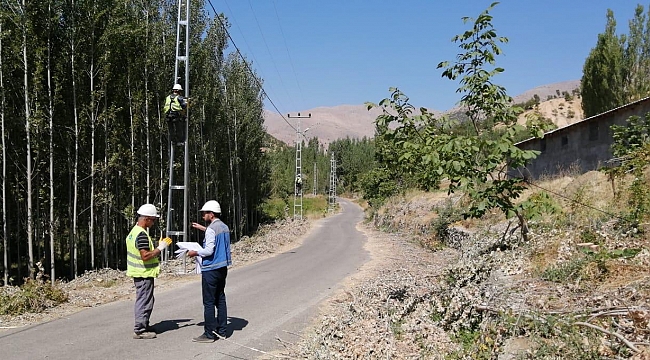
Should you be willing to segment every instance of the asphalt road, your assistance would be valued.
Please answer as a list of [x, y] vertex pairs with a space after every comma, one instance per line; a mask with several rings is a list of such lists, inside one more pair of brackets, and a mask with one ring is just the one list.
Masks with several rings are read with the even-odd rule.
[[315, 318], [319, 304], [336, 290], [347, 276], [354, 274], [370, 257], [363, 248], [365, 236], [354, 228], [362, 219], [362, 210], [355, 204], [341, 200], [342, 212], [320, 221], [305, 239], [303, 245], [293, 250], [251, 265], [231, 270], [228, 275], [226, 289], [228, 307], [229, 337], [210, 344], [194, 343], [190, 340], [203, 332], [203, 314], [200, 282], [183, 283], [176, 288], [155, 293], [156, 300], [151, 322], [159, 334], [156, 340], [132, 340], [133, 314], [133, 301], [120, 301], [86, 310], [61, 319], [28, 327], [0, 332], [0, 359], [158, 359], [253, 359], [264, 354], [249, 348], [267, 352], [283, 348], [278, 338], [288, 342], [299, 341], [297, 335]]

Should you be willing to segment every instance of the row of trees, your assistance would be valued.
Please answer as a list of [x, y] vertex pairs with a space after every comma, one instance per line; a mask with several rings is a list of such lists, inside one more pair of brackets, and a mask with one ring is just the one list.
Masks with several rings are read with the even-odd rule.
[[[173, 83], [176, 39], [177, 2], [169, 0], [86, 1], [64, 0], [25, 1], [4, 2], [0, 10], [0, 104], [2, 170], [1, 180], [2, 214], [3, 283], [19, 282], [25, 276], [34, 276], [37, 261], [41, 262], [52, 279], [76, 276], [85, 270], [100, 267], [124, 268], [124, 239], [133, 223], [135, 209], [142, 203], [154, 203], [165, 213], [167, 189], [169, 142], [161, 106]], [[226, 218], [238, 235], [253, 231], [259, 218], [257, 208], [268, 192], [269, 165], [261, 150], [264, 140], [261, 83], [245, 61], [235, 54], [227, 55], [226, 18], [208, 18], [202, 2], [193, 2], [191, 11], [190, 78], [191, 102], [189, 145], [191, 154], [190, 215], [206, 200], [214, 198], [220, 201]]]
[[635, 10], [634, 18], [629, 21], [629, 34], [616, 35], [616, 22], [612, 9], [607, 10], [607, 20], [605, 31], [598, 35], [597, 44], [590, 52], [583, 67], [583, 75], [581, 83], [582, 105], [587, 118], [650, 95], [650, 84], [648, 80], [650, 76], [650, 7], [645, 14], [643, 5], [638, 5]]
[[[303, 194], [328, 194], [331, 169], [331, 153], [336, 161], [337, 193], [350, 192], [360, 191], [361, 178], [364, 174], [377, 166], [375, 158], [374, 140], [366, 138], [358, 139], [345, 138], [332, 141], [326, 150], [317, 137], [304, 140], [301, 149], [301, 169], [303, 181]], [[271, 167], [271, 179], [269, 183], [272, 196], [288, 200], [294, 192], [293, 181], [295, 177], [295, 162], [296, 150], [294, 146], [280, 145], [269, 152]]]

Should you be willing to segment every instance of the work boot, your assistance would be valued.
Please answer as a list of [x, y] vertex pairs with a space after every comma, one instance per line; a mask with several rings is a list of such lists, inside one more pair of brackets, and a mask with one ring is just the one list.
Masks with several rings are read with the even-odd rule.
[[136, 339], [153, 339], [157, 337], [155, 332], [143, 332], [141, 333], [134, 333], [133, 338]]
[[192, 339], [193, 342], [206, 343], [211, 343], [215, 341], [215, 340], [216, 339], [207, 337], [205, 334], [203, 334], [198, 337]]

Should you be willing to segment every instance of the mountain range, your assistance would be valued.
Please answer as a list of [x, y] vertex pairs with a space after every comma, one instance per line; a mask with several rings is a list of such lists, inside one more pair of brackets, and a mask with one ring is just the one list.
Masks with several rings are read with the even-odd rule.
[[[330, 107], [319, 107], [298, 112], [304, 117], [311, 114], [311, 118], [300, 118], [300, 129], [306, 138], [318, 137], [319, 140], [326, 148], [331, 141], [347, 137], [354, 138], [373, 137], [375, 129], [374, 122], [377, 116], [381, 114], [381, 109], [375, 108], [368, 110], [364, 104], [357, 105], [341, 105]], [[563, 104], [561, 99], [547, 100], [549, 96], [557, 96], [558, 92], [571, 92], [580, 87], [580, 80], [567, 81], [543, 85], [533, 88], [513, 97], [514, 103], [520, 103], [530, 100], [536, 94], [540, 97], [542, 104], [547, 103], [545, 107], [540, 105], [540, 109], [546, 109], [547, 114], [542, 114], [556, 122], [560, 127], [578, 120], [582, 118], [579, 104], [571, 103], [575, 109], [572, 117], [567, 116], [561, 116], [562, 110], [566, 110], [566, 104]], [[294, 144], [297, 136], [295, 129], [299, 119], [289, 118], [286, 114], [282, 115], [265, 109], [264, 114], [265, 126], [269, 134], [279, 140], [288, 144]], [[460, 108], [456, 107], [445, 111], [429, 110], [436, 114], [458, 112]], [[558, 111], [557, 109], [560, 105], [565, 105]]]

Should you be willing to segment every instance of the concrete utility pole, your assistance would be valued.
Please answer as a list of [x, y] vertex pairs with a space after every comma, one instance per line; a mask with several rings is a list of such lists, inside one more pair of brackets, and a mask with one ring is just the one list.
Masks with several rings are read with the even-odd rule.
[[296, 134], [296, 156], [295, 161], [296, 167], [294, 183], [294, 212], [293, 216], [294, 220], [297, 219], [302, 220], [302, 194], [303, 196], [302, 187], [302, 183], [303, 179], [301, 169], [301, 158], [302, 138], [304, 137], [304, 133], [308, 130], [308, 128], [301, 132], [300, 127], [300, 119], [307, 118], [311, 118], [311, 113], [306, 116], [301, 116], [299, 112], [296, 116], [292, 116], [288, 114], [288, 118], [293, 118], [297, 119]]

